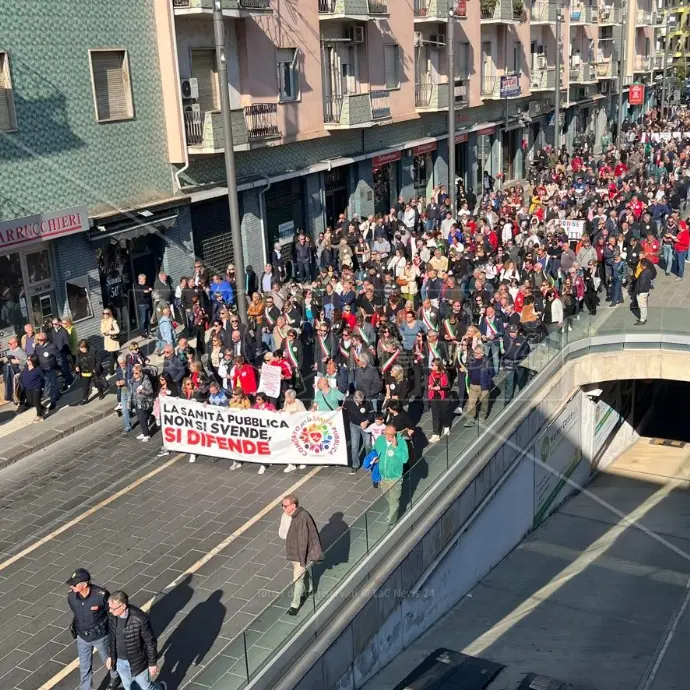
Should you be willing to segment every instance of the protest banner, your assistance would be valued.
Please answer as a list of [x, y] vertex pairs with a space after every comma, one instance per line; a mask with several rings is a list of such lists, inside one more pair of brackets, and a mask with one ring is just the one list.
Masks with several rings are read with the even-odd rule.
[[577, 240], [581, 239], [584, 232], [585, 222], [584, 220], [562, 220], [561, 223], [562, 229], [567, 233], [569, 240]]
[[183, 399], [168, 397], [160, 401], [161, 429], [164, 447], [170, 451], [210, 456], [240, 461], [267, 464], [347, 465], [348, 460], [342, 411], [289, 414], [260, 410], [247, 410], [219, 407]]
[[263, 363], [261, 368], [260, 383], [258, 388], [258, 392], [264, 392], [268, 397], [277, 398], [280, 396], [281, 388], [281, 368], [267, 363]]

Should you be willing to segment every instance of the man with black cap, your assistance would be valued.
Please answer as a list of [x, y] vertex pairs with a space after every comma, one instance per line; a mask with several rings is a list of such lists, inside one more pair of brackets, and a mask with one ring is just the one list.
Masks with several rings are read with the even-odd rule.
[[527, 382], [528, 373], [521, 363], [529, 353], [529, 345], [527, 340], [524, 335], [519, 334], [517, 325], [509, 324], [506, 329], [503, 338], [503, 362], [505, 373], [505, 386], [504, 393], [506, 406], [511, 401], [516, 389], [523, 389]]
[[[74, 616], [70, 629], [73, 636], [76, 640], [80, 670], [80, 690], [92, 690], [92, 666], [93, 648], [97, 650], [105, 666], [108, 656], [108, 590], [92, 584], [89, 572], [83, 568], [77, 568], [66, 582], [70, 589], [67, 599]], [[111, 670], [109, 689], [117, 688], [119, 684], [119, 677], [116, 670]]]

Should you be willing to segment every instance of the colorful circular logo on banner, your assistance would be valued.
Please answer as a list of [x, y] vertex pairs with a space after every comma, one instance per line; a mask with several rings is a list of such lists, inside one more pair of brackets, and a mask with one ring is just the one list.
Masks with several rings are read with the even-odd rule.
[[305, 455], [320, 456], [333, 455], [340, 444], [340, 437], [336, 426], [328, 419], [324, 417], [313, 416], [300, 423], [294, 430], [292, 436], [293, 443], [300, 454]]

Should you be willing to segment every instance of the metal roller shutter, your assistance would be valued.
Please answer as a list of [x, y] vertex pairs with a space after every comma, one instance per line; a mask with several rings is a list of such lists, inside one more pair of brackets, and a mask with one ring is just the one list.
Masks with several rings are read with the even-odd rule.
[[98, 120], [107, 120], [130, 117], [129, 92], [125, 71], [125, 51], [96, 51], [91, 54]]
[[192, 50], [192, 76], [198, 80], [199, 97], [198, 102], [201, 107], [202, 112], [212, 111], [220, 109], [219, 100], [219, 87], [215, 51], [211, 49]]
[[12, 125], [10, 113], [9, 92], [9, 84], [6, 83], [6, 65], [7, 55], [3, 53], [0, 56], [0, 131], [7, 131], [12, 129]]

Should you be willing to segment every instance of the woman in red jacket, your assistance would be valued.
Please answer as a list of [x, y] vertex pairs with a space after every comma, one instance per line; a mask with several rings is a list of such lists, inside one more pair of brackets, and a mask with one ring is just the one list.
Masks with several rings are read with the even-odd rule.
[[440, 440], [441, 434], [445, 435], [449, 433], [449, 427], [445, 425], [447, 414], [447, 398], [450, 387], [448, 377], [441, 359], [435, 359], [432, 364], [427, 383], [427, 388], [432, 418], [433, 435], [429, 440], [430, 443], [435, 443]]
[[252, 395], [256, 393], [257, 389], [256, 375], [253, 366], [245, 361], [244, 356], [238, 356], [235, 360], [235, 365], [233, 369], [232, 382], [233, 389], [240, 387], [245, 395]]

